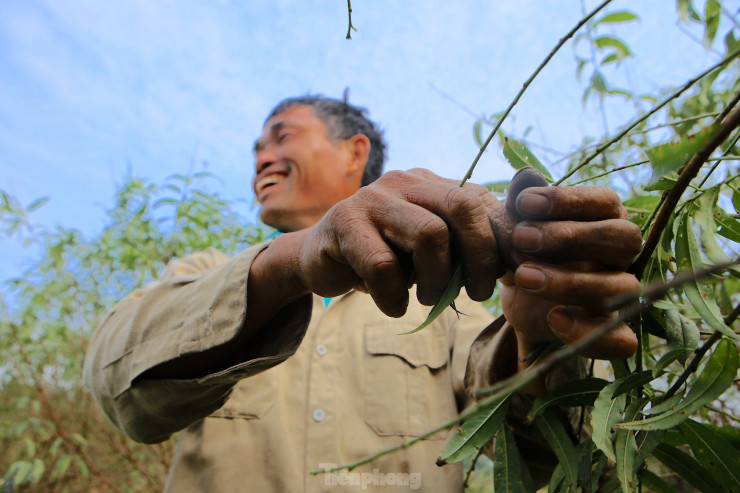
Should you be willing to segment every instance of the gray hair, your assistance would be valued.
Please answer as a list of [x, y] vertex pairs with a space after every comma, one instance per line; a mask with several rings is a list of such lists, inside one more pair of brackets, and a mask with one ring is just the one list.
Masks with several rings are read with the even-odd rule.
[[319, 119], [321, 119], [328, 128], [329, 137], [336, 140], [344, 140], [358, 134], [366, 135], [370, 142], [370, 149], [368, 159], [364, 169], [361, 186], [365, 186], [376, 180], [381, 176], [386, 155], [386, 145], [383, 139], [382, 132], [377, 125], [366, 117], [367, 109], [352, 106], [347, 101], [347, 91], [345, 91], [345, 101], [341, 101], [322, 97], [318, 95], [314, 96], [309, 95], [302, 97], [289, 98], [282, 101], [271, 111], [266, 121], [292, 107], [299, 106], [311, 106]]

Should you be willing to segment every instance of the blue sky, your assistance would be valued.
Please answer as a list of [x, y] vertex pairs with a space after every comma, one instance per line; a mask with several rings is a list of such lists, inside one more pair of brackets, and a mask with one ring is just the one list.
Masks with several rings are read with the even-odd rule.
[[[223, 179], [222, 195], [251, 200], [252, 144], [268, 111], [282, 98], [312, 92], [340, 98], [345, 87], [350, 87], [350, 101], [368, 108], [371, 116], [384, 127], [389, 145], [388, 170], [421, 166], [452, 178], [460, 178], [477, 151], [471, 131], [475, 118], [439, 94], [433, 85], [479, 114], [503, 111], [529, 75], [559, 39], [580, 19], [582, 6], [578, 1], [532, 0], [485, 2], [354, 0], [353, 23], [358, 28], [351, 41], [343, 39], [347, 28], [346, 2], [318, 0], [229, 1], [163, 0], [69, 0], [61, 1], [3, 0], [0, 22], [0, 187], [25, 202], [47, 195], [51, 201], [34, 216], [38, 222], [76, 227], [87, 233], [100, 228], [114, 189], [128, 170], [156, 181], [207, 162], [209, 171]], [[678, 28], [674, 0], [614, 1], [607, 11], [628, 9], [640, 15], [640, 21], [609, 29], [628, 42], [636, 55], [611, 77], [621, 86], [639, 92], [682, 83], [720, 58]], [[585, 135], [600, 136], [603, 125], [594, 105], [581, 107], [582, 84], [576, 82], [572, 47], [566, 45], [521, 100], [505, 128], [517, 134], [534, 125], [530, 139], [563, 151], [572, 150]], [[0, 248], [0, 280], [19, 275], [32, 256], [17, 241], [3, 238]], [[494, 146], [481, 161], [472, 181], [484, 182], [511, 177], [512, 171]], [[607, 120], [612, 130], [634, 112], [617, 103], [607, 106]], [[587, 9], [598, 3], [586, 1]]]

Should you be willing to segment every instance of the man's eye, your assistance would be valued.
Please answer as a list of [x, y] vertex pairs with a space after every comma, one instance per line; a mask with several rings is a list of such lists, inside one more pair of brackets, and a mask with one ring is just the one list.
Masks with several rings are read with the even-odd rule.
[[282, 142], [288, 138], [291, 134], [289, 133], [283, 133], [278, 136], [278, 142]]

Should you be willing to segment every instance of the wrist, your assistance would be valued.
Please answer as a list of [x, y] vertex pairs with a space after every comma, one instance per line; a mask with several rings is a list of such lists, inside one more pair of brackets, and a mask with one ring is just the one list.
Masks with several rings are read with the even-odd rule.
[[250, 268], [247, 289], [247, 303], [249, 315], [245, 329], [248, 338], [255, 333], [275, 316], [285, 306], [310, 293], [299, 281], [295, 268], [296, 263], [293, 259], [297, 257], [303, 231], [293, 233], [287, 233], [276, 238], [261, 252], [256, 256]]

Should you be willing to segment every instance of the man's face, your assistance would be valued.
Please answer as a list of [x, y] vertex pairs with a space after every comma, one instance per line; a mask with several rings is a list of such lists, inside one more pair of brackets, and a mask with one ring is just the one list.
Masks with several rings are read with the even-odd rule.
[[318, 222], [330, 207], [353, 194], [360, 186], [364, 162], [358, 171], [351, 140], [336, 142], [329, 137], [327, 127], [310, 106], [294, 106], [266, 121], [262, 134], [255, 145], [256, 169], [253, 185], [255, 195], [262, 206], [260, 217], [264, 223], [283, 231], [294, 231], [308, 227]]

